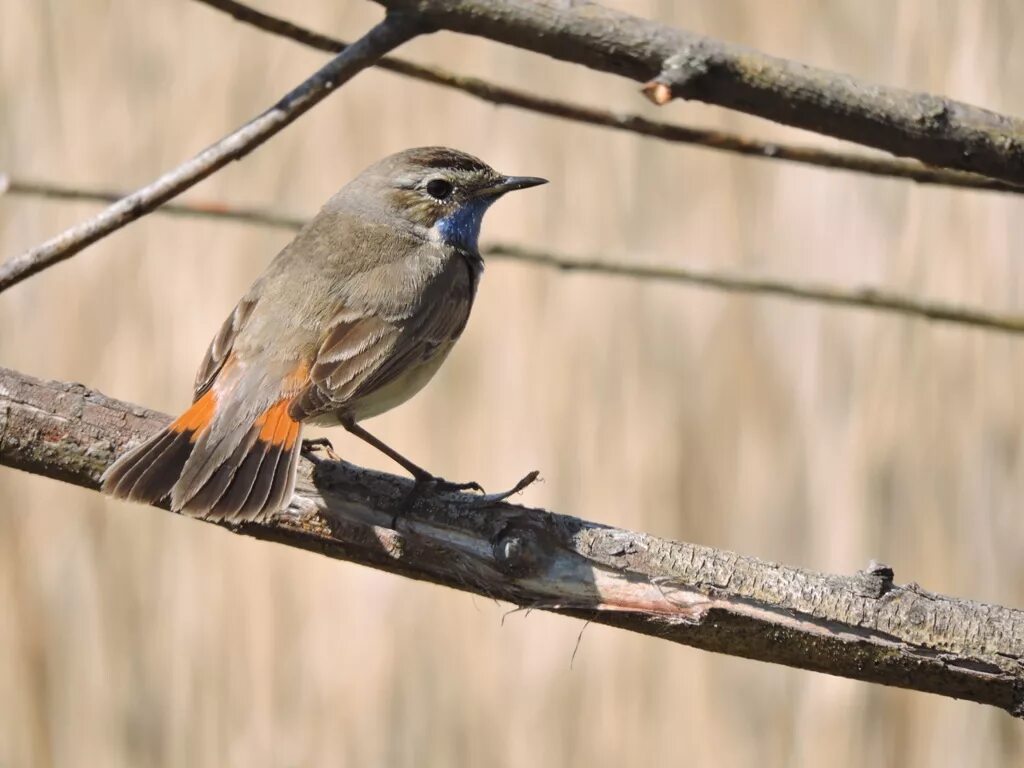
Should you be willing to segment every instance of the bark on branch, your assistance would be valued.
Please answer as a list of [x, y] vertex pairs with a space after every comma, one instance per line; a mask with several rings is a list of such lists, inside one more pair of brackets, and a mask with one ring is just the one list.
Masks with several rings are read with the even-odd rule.
[[[344, 464], [303, 462], [297, 492], [290, 507], [266, 526], [246, 525], [234, 531], [513, 603], [590, 620], [709, 650], [989, 704], [1024, 717], [1024, 615], [1022, 611], [931, 594], [914, 585], [896, 586], [891, 569], [874, 564], [852, 577], [814, 573], [696, 545], [674, 542], [534, 509], [502, 503], [481, 505], [465, 494], [409, 500], [410, 481]], [[93, 489], [113, 456], [131, 440], [153, 432], [169, 420], [164, 415], [106, 397], [79, 384], [43, 382], [0, 367], [0, 464]]]
[[[978, 175], [926, 166], [917, 162], [882, 156], [874, 156], [761, 140], [731, 133], [651, 120], [636, 114], [622, 113], [540, 96], [529, 92], [393, 57], [382, 57], [376, 66], [414, 79], [459, 91], [497, 106], [510, 106], [565, 120], [628, 132], [673, 143], [687, 144], [756, 158], [797, 163], [819, 167], [908, 180], [920, 183], [1022, 194], [1024, 188]], [[280, 18], [262, 12], [238, 0], [196, 0], [230, 15], [238, 21], [326, 52], [340, 53], [349, 43], [310, 30]]]
[[659, 105], [675, 97], [703, 101], [917, 159], [933, 165], [974, 172], [1013, 183], [1024, 183], [1024, 121], [940, 96], [867, 83], [851, 76], [794, 62], [585, 2], [540, 2], [536, 0], [374, 0], [390, 9], [411, 11], [438, 28], [480, 36], [646, 83], [645, 92]]

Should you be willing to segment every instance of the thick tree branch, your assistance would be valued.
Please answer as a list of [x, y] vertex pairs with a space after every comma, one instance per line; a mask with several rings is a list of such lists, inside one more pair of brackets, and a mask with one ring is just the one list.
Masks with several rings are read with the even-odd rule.
[[[618, 261], [604, 257], [576, 258], [509, 244], [493, 243], [482, 247], [485, 257], [510, 260], [570, 272], [580, 272], [693, 285], [714, 290], [762, 295], [807, 302], [887, 312], [925, 320], [938, 321], [1013, 334], [1024, 334], [1024, 315], [1000, 312], [936, 301], [871, 287], [848, 288], [827, 284], [739, 274], [716, 270], [676, 266], [657, 266]], [[220, 202], [192, 203], [167, 203], [156, 211], [163, 214], [228, 220], [292, 230], [297, 230], [306, 222], [302, 219], [264, 210], [231, 206]], [[120, 200], [124, 193], [111, 190], [89, 190], [56, 184], [11, 179], [0, 173], [0, 191], [52, 199], [104, 202]]]
[[[925, 166], [918, 162], [886, 157], [874, 157], [819, 148], [758, 140], [731, 133], [690, 127], [648, 119], [636, 114], [620, 113], [538, 96], [528, 92], [491, 83], [475, 77], [458, 75], [445, 70], [391, 57], [383, 57], [375, 66], [412, 78], [459, 91], [499, 106], [510, 106], [579, 123], [594, 125], [633, 133], [674, 143], [688, 144], [757, 158], [786, 161], [820, 167], [909, 180], [924, 184], [1016, 193], [1024, 192], [1024, 188], [974, 174]], [[347, 43], [262, 12], [236, 0], [196, 0], [230, 15], [237, 20], [317, 49], [334, 53], [344, 50]]]
[[[459, 494], [409, 500], [410, 481], [342, 464], [303, 462], [297, 493], [288, 509], [266, 525], [246, 525], [234, 531], [513, 603], [570, 615], [709, 650], [994, 705], [1018, 717], [1024, 716], [1024, 612], [931, 594], [914, 585], [896, 586], [890, 568], [873, 564], [853, 577], [819, 574], [691, 544], [674, 542], [537, 510], [501, 503], [475, 504], [472, 496]], [[130, 440], [145, 436], [167, 423], [168, 417], [97, 394], [81, 385], [41, 381], [0, 368], [0, 464], [94, 489], [103, 470]]]
[[645, 92], [658, 104], [676, 97], [703, 101], [917, 159], [928, 164], [973, 172], [1017, 184], [1024, 183], [1024, 121], [938, 96], [867, 83], [853, 77], [767, 55], [747, 47], [724, 42], [585, 2], [539, 2], [535, 0], [374, 0], [390, 9], [415, 12], [422, 20], [442, 29], [477, 35], [646, 83]]
[[189, 160], [151, 183], [112, 205], [97, 216], [0, 265], [0, 292], [36, 273], [72, 256], [84, 248], [153, 210], [232, 161], [241, 158], [288, 125], [362, 70], [373, 64], [383, 55], [419, 33], [420, 29], [412, 18], [396, 12], [386, 19], [277, 102], [274, 106]]

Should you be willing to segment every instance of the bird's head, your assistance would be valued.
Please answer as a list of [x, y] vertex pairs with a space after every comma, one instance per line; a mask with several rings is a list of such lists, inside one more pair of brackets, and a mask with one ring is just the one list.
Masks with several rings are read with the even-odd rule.
[[363, 208], [362, 214], [381, 213], [399, 220], [433, 242], [475, 251], [483, 215], [491, 204], [506, 193], [547, 183], [543, 178], [503, 175], [473, 156], [456, 150], [440, 147], [422, 147], [403, 151], [380, 160], [361, 174], [342, 192], [348, 205]]

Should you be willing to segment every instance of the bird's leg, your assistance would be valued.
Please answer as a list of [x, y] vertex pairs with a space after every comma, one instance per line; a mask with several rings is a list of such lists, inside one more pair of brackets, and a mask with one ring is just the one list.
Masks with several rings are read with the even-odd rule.
[[454, 483], [435, 476], [420, 467], [371, 434], [352, 420], [342, 420], [342, 424], [347, 431], [363, 440], [383, 453], [407, 470], [414, 478], [418, 486], [429, 486], [433, 489], [442, 492], [468, 490], [476, 490], [483, 494], [484, 490], [476, 481], [465, 483]]
[[539, 478], [539, 472], [535, 470], [524, 476], [509, 490], [498, 493], [486, 494], [482, 486], [474, 481], [466, 483], [455, 483], [435, 476], [415, 464], [353, 421], [344, 418], [341, 423], [347, 431], [363, 440], [383, 453], [407, 470], [415, 480], [417, 488], [426, 486], [433, 490], [443, 492], [469, 490], [480, 491], [479, 502], [496, 503], [520, 492], [533, 483]]

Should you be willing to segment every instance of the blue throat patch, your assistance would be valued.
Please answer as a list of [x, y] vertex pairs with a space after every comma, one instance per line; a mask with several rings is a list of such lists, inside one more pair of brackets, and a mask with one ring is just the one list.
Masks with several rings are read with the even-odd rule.
[[492, 203], [493, 199], [480, 198], [469, 201], [436, 222], [434, 227], [441, 242], [453, 246], [473, 251], [477, 250], [479, 234], [483, 215]]

